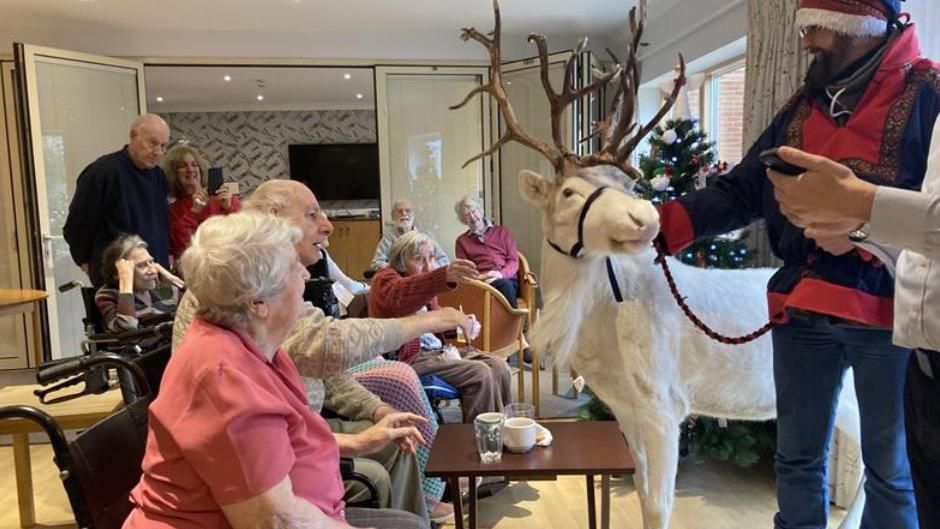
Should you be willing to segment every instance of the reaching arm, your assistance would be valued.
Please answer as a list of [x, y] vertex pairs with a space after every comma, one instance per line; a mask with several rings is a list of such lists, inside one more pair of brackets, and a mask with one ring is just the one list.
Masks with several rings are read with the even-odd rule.
[[933, 260], [940, 260], [940, 193], [931, 194], [887, 187], [878, 187], [872, 207], [869, 236], [874, 240], [918, 253]]
[[324, 379], [325, 398], [322, 406], [327, 408], [339, 415], [354, 420], [371, 420], [375, 411], [382, 403], [381, 399], [364, 387], [350, 375], [345, 373]]
[[315, 505], [294, 495], [292, 483], [288, 475], [283, 480], [262, 494], [235, 504], [221, 506], [222, 512], [234, 529], [289, 529], [299, 528], [312, 529], [344, 529], [352, 527], [347, 524], [329, 517]]

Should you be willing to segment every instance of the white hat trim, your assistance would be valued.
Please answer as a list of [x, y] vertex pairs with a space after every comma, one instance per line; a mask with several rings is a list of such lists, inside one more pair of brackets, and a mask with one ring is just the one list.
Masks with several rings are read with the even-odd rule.
[[800, 27], [819, 26], [843, 34], [853, 36], [883, 36], [887, 30], [887, 21], [872, 16], [856, 15], [815, 8], [799, 8], [796, 15], [796, 25]]

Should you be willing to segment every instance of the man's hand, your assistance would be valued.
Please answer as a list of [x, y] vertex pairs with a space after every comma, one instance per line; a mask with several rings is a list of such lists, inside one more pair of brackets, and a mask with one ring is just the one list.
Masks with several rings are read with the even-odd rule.
[[88, 263], [84, 263], [80, 265], [79, 264], [80, 269], [87, 275], [90, 275], [90, 264]]
[[813, 234], [810, 229], [806, 229], [806, 237], [813, 239], [816, 244], [825, 251], [836, 256], [851, 252], [855, 247], [844, 233], [836, 234], [823, 234], [821, 233]]
[[447, 265], [447, 282], [452, 283], [458, 283], [470, 278], [474, 278], [477, 277], [478, 273], [476, 266], [474, 263], [468, 260], [461, 259], [457, 259]]
[[355, 436], [357, 452], [361, 455], [373, 453], [381, 449], [391, 442], [395, 442], [401, 451], [407, 454], [414, 454], [419, 444], [424, 444], [425, 440], [416, 426], [427, 422], [426, 418], [407, 412], [395, 412], [387, 415], [373, 426]]
[[133, 293], [134, 277], [136, 265], [133, 261], [126, 259], [120, 259], [115, 262], [115, 267], [117, 275], [119, 290], [122, 293]]
[[877, 186], [860, 179], [847, 167], [824, 157], [813, 155], [792, 147], [779, 147], [778, 154], [783, 160], [806, 169], [805, 173], [793, 178], [768, 169], [767, 174], [774, 186], [774, 193], [783, 214], [796, 226], [806, 228], [825, 226], [825, 231], [847, 233], [857, 228], [869, 219]]

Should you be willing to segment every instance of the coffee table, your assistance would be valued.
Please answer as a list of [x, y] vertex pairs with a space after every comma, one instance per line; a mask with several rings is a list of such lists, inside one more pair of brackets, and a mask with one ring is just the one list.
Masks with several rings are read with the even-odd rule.
[[[426, 475], [448, 480], [452, 491], [459, 491], [458, 478], [469, 477], [469, 529], [476, 529], [476, 476], [504, 476], [510, 480], [523, 481], [555, 478], [560, 475], [586, 475], [589, 529], [597, 529], [594, 476], [602, 475], [602, 528], [609, 528], [609, 477], [613, 474], [633, 473], [634, 465], [630, 452], [616, 422], [610, 421], [591, 422], [571, 422], [543, 423], [553, 434], [553, 444], [547, 448], [537, 447], [527, 454], [504, 453], [499, 463], [483, 464], [479, 461], [472, 424], [444, 424], [438, 431], [425, 471]], [[454, 501], [456, 529], [463, 529], [463, 515], [460, 501]]]

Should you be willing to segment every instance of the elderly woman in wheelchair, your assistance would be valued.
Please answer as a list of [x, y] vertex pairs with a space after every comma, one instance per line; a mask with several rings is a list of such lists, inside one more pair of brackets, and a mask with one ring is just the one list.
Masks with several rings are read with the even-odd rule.
[[161, 393], [151, 406], [142, 480], [130, 495], [135, 506], [124, 527], [263, 527], [289, 520], [291, 526], [330, 527], [367, 526], [413, 528], [426, 527], [426, 522], [409, 513], [387, 509], [344, 508], [339, 456], [363, 454], [393, 443], [407, 453], [423, 440], [415, 425], [426, 419], [407, 413], [391, 413], [369, 430], [353, 435], [333, 435], [324, 419], [309, 409], [305, 389], [293, 360], [280, 346], [305, 311], [302, 296], [307, 272], [299, 260], [295, 245], [301, 240], [301, 230], [276, 217], [257, 213], [240, 213], [209, 219], [201, 226], [180, 262], [191, 292], [199, 301], [197, 316], [168, 364]]
[[95, 304], [100, 314], [104, 332], [117, 333], [137, 329], [142, 319], [162, 314], [172, 314], [175, 310], [179, 295], [179, 289], [183, 287], [183, 281], [169, 272], [153, 259], [148, 250], [148, 245], [137, 235], [126, 234], [118, 237], [107, 246], [102, 255], [102, 275], [107, 281], [95, 294]]

